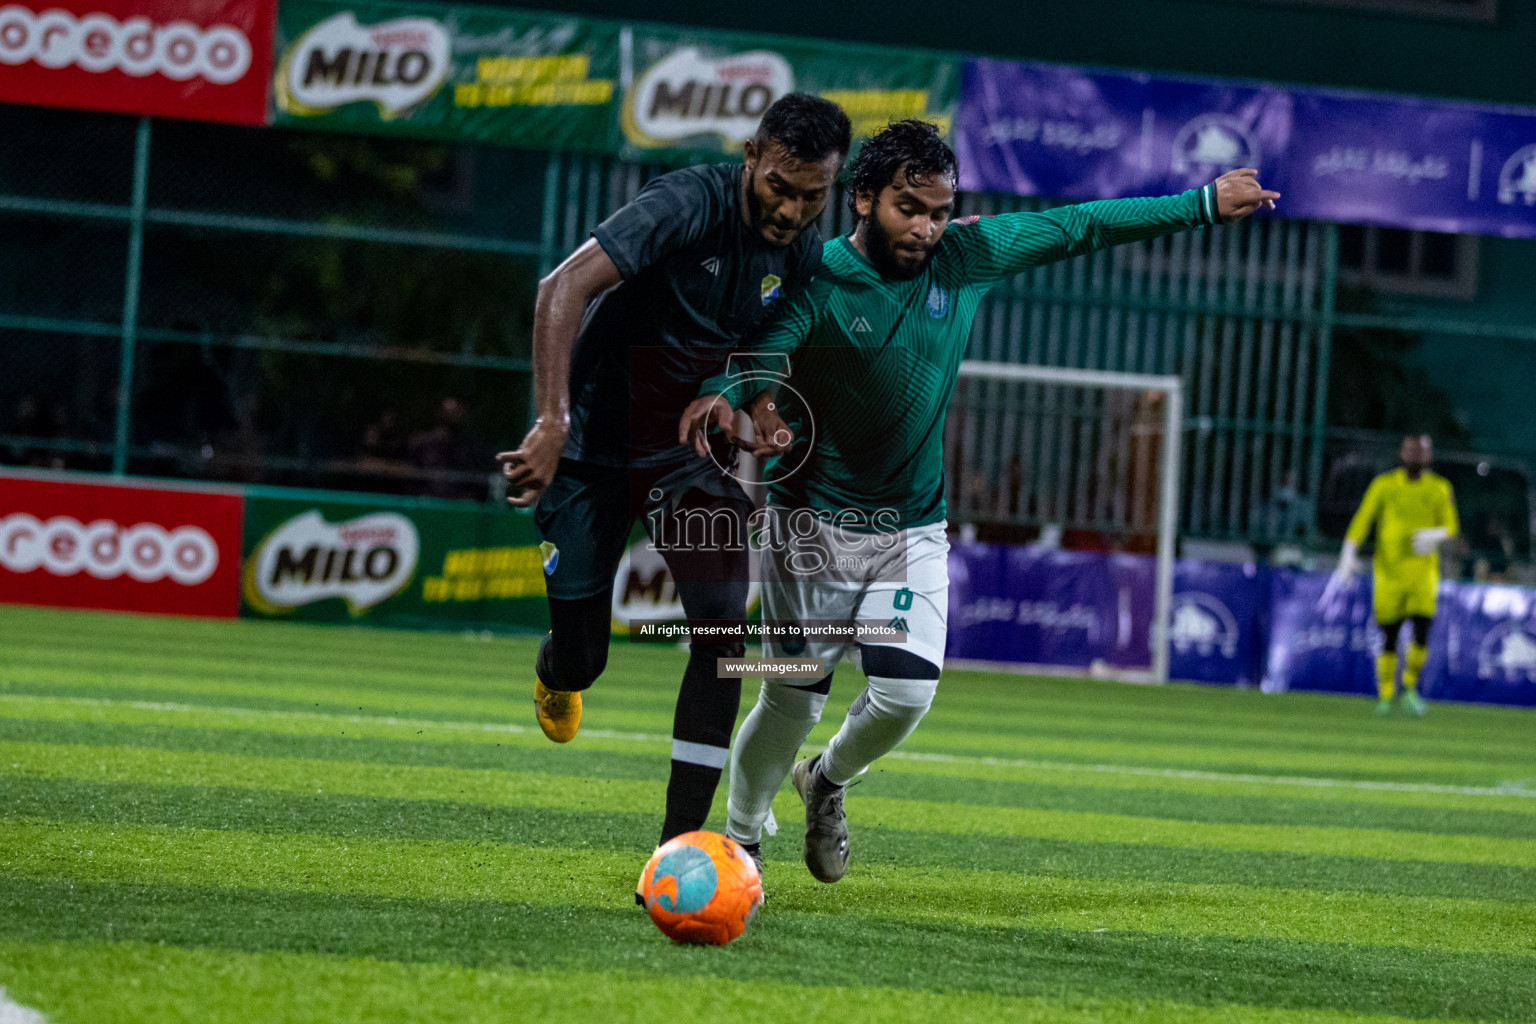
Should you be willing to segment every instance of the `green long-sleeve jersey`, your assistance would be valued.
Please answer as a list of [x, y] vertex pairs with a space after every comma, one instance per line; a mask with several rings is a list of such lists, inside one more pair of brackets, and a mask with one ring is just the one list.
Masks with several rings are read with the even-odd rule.
[[1045, 211], [960, 219], [949, 226], [923, 272], [911, 280], [886, 279], [844, 236], [825, 243], [820, 274], [769, 321], [748, 337], [728, 372], [705, 381], [700, 394], [722, 394], [736, 408], [768, 387], [776, 388], [779, 411], [796, 437], [790, 451], [768, 462], [769, 501], [776, 506], [811, 509], [865, 529], [905, 529], [942, 521], [946, 516], [943, 449], [944, 416], [981, 298], [997, 282], [1022, 271], [1108, 247], [1218, 222], [1213, 184], [1174, 196], [1097, 201]]

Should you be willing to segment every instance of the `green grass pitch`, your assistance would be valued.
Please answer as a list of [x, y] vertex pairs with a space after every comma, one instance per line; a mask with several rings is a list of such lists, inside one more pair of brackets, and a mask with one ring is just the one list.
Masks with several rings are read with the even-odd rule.
[[[616, 644], [574, 743], [556, 748], [539, 734], [530, 707], [533, 640], [246, 622], [210, 622], [0, 607], [0, 980], [6, 999], [64, 1022], [515, 1021], [1168, 1022], [1536, 1021], [1536, 713], [1502, 708], [1435, 704], [1427, 718], [1374, 718], [1368, 700], [1177, 685], [1161, 688], [951, 671], [921, 729], [848, 796], [854, 861], [843, 882], [822, 887], [799, 864], [798, 801], [786, 787], [775, 806], [783, 831], [766, 841], [768, 905], [742, 938], [723, 949], [673, 946], [632, 903], [632, 888], [659, 830], [673, 699], [684, 656], [676, 649]], [[826, 742], [861, 683], [845, 665], [812, 746]]]

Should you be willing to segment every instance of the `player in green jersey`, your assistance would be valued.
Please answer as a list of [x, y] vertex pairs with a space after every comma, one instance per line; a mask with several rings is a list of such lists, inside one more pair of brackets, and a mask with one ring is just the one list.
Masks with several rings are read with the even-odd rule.
[[[1240, 219], [1280, 198], [1259, 186], [1254, 169], [1237, 169], [1181, 195], [1093, 202], [1041, 212], [954, 220], [957, 160], [933, 124], [896, 122], [865, 143], [850, 172], [849, 202], [859, 221], [851, 234], [825, 243], [820, 275], [751, 337], [733, 369], [746, 372], [707, 381], [679, 424], [680, 435], [707, 454], [705, 435], [711, 424], [732, 435], [733, 409], [746, 407], [780, 454], [767, 463], [768, 501], [761, 537], [764, 625], [799, 624], [802, 634], [764, 642], [765, 659], [818, 658], [825, 675], [812, 684], [766, 675], [757, 704], [740, 729], [731, 754], [728, 834], [756, 852], [773, 797], [824, 706], [837, 660], [850, 656], [870, 680], [822, 755], [793, 765], [793, 781], [806, 805], [805, 861], [818, 880], [834, 882], [847, 868], [848, 836], [842, 803], [846, 786], [911, 733], [931, 705], [940, 673], [947, 625], [947, 550], [943, 466], [943, 420], [979, 303], [989, 287], [1021, 271], [1107, 247]], [[904, 639], [851, 638], [826, 627], [863, 621], [904, 632]], [[767, 386], [773, 360], [781, 367], [787, 354], [790, 372]]]

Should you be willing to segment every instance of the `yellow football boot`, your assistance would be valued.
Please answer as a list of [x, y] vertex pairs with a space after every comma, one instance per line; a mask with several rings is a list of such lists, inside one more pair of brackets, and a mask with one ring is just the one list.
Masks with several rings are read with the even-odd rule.
[[552, 690], [536, 677], [535, 697], [536, 717], [543, 732], [552, 741], [558, 743], [568, 743], [578, 732], [582, 711], [582, 700], [579, 692], [573, 692]]

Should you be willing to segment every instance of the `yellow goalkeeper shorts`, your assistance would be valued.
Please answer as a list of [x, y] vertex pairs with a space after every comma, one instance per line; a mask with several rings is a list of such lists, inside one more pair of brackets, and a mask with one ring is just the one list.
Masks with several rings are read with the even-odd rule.
[[1439, 579], [1438, 572], [1385, 573], [1378, 571], [1373, 574], [1373, 611], [1377, 623], [1396, 623], [1415, 616], [1432, 617], [1436, 614], [1436, 602]]

